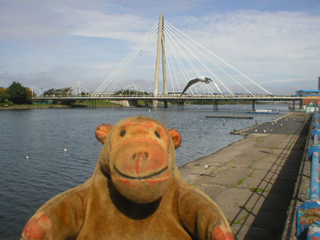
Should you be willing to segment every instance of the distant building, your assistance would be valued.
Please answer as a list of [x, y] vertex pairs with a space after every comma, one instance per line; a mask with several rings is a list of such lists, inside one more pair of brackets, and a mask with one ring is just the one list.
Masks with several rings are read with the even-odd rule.
[[320, 99], [318, 98], [315, 98], [311, 99], [304, 99], [302, 104], [302, 108], [307, 112], [314, 112], [315, 110], [319, 110]]

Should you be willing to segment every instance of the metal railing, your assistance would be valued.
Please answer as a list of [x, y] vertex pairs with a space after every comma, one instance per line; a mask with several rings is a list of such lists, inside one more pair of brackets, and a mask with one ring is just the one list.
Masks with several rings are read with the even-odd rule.
[[319, 122], [319, 118], [318, 113], [319, 112], [315, 111], [313, 117], [313, 122], [312, 127], [314, 127], [311, 133], [312, 143], [308, 150], [308, 159], [311, 160], [311, 171], [310, 182], [309, 195], [308, 200], [304, 202], [298, 207], [297, 212], [297, 230], [296, 235], [299, 240], [303, 240], [320, 239], [320, 194], [319, 171], [319, 158], [320, 150], [319, 139], [320, 135]]
[[280, 96], [275, 97], [261, 96], [239, 96], [233, 97], [235, 96], [211, 95], [184, 95], [180, 97], [180, 95], [160, 95], [156, 96], [150, 95], [127, 95], [123, 96], [117, 95], [113, 95], [89, 96], [91, 95], [81, 96], [72, 95], [70, 96], [50, 96], [47, 95], [43, 96], [35, 96], [31, 99], [35, 101], [38, 100], [68, 100], [72, 99], [77, 100], [99, 99], [110, 100], [129, 100], [133, 99], [152, 100], [246, 100], [253, 101], [251, 100], [264, 101], [301, 101], [304, 99], [301, 97], [288, 97]]

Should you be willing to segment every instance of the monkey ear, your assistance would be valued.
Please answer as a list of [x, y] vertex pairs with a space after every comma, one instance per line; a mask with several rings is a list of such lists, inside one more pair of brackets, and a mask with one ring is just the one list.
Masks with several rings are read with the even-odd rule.
[[174, 129], [169, 129], [168, 131], [172, 139], [175, 149], [177, 149], [180, 145], [182, 141], [182, 137], [178, 130]]
[[106, 124], [102, 124], [98, 126], [95, 132], [95, 137], [96, 135], [97, 140], [103, 144], [104, 144], [105, 140], [113, 126], [114, 125]]

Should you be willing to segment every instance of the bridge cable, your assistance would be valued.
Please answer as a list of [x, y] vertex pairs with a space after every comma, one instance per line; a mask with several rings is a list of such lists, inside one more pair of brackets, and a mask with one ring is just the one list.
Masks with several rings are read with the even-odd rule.
[[[146, 37], [142, 39], [133, 49], [126, 57], [117, 67], [109, 76], [107, 80], [95, 91], [100, 94], [110, 83], [128, 63], [132, 57], [133, 56], [137, 54], [138, 49], [140, 49], [139, 45], [140, 45], [144, 42]], [[148, 34], [145, 36], [150, 35], [151, 30], [150, 30]], [[155, 26], [156, 26], [155, 24], [154, 28], [155, 30]]]
[[131, 51], [120, 63], [116, 68], [108, 77], [98, 88], [93, 94], [93, 96], [96, 96], [101, 94], [102, 92], [119, 73], [123, 68], [127, 66], [132, 59], [133, 57], [137, 56], [137, 53], [141, 52], [142, 47], [141, 46], [142, 44], [143, 48], [146, 44], [146, 42], [149, 42], [152, 36], [155, 35], [154, 33], [157, 28], [157, 22], [150, 30]]
[[[184, 53], [178, 45], [174, 40], [169, 33], [167, 34], [166, 34], [173, 43], [175, 44], [176, 48], [173, 48], [171, 43], [172, 42], [168, 41], [171, 52], [176, 52], [172, 49], [179, 49], [181, 53], [188, 62], [195, 72], [199, 75], [199, 73], [198, 71], [189, 59]], [[185, 78], [186, 83], [189, 79], [190, 81], [190, 77], [187, 72], [184, 66], [180, 60], [180, 58], [176, 57], [177, 62], [181, 65], [184, 71], [182, 72], [189, 76], [188, 77], [187, 79], [185, 76]], [[190, 89], [192, 93], [193, 95], [193, 89]], [[197, 92], [197, 90], [195, 87], [195, 91]], [[180, 90], [180, 86], [178, 85], [179, 86], [179, 90]], [[174, 55], [177, 56], [177, 54]], [[173, 64], [172, 65], [173, 67]]]
[[[124, 72], [123, 69], [129, 65], [130, 66], [131, 65], [132, 67], [132, 61], [134, 61], [139, 53], [140, 53], [141, 56], [141, 49], [142, 49], [141, 45], [145, 46], [146, 45], [146, 41], [150, 41], [150, 34], [147, 34], [139, 43], [139, 44], [135, 46], [135, 47], [119, 65], [116, 69], [116, 70], [112, 72], [112, 73], [109, 77], [108, 81], [104, 83], [104, 84], [100, 90], [99, 91], [99, 95], [108, 85], [112, 85], [110, 86], [109, 86], [112, 92], [112, 88], [113, 90], [116, 84], [119, 80], [119, 75]], [[153, 32], [154, 32], [156, 28], [156, 24], [153, 28]], [[114, 81], [115, 77], [118, 80]], [[151, 29], [149, 32], [150, 33]], [[112, 93], [111, 91], [110, 94]]]
[[[197, 59], [199, 63], [207, 69], [207, 71], [209, 71], [220, 83], [221, 84], [227, 89], [229, 93], [233, 95], [233, 92], [212, 72], [198, 57], [190, 51], [188, 47], [184, 44], [174, 35], [177, 38], [181, 45], [184, 45], [185, 47], [189, 52], [190, 53]], [[222, 95], [223, 93], [220, 88], [216, 83], [214, 79], [213, 80], [213, 81], [216, 87], [219, 91]], [[194, 46], [189, 43], [193, 48], [199, 52], [199, 50], [194, 47]]]
[[[172, 34], [179, 42], [182, 45], [188, 50], [188, 52], [192, 54], [202, 65], [203, 66], [220, 82], [232, 95], [232, 92], [227, 86], [223, 84], [220, 80], [206, 65], [194, 54], [193, 53], [183, 42], [178, 39], [176, 35], [172, 33]], [[213, 81], [216, 87], [221, 94], [223, 94], [223, 93], [220, 88], [216, 83], [214, 79], [213, 80]], [[191, 67], [195, 68], [193, 64], [189, 62], [191, 61], [190, 60], [188, 61]], [[199, 77], [200, 76], [199, 71], [196, 70], [196, 74], [197, 72]], [[186, 59], [189, 59], [184, 53], [183, 54]], [[193, 47], [192, 44], [191, 46]], [[177, 46], [178, 48], [178, 45]]]
[[[232, 92], [227, 86], [223, 84], [217, 76], [212, 72], [211, 71], [197, 56], [193, 54], [190, 50], [183, 42], [179, 40], [177, 36], [174, 33], [173, 35], [180, 43], [182, 45], [188, 50], [188, 52], [192, 54], [198, 61], [200, 63], [216, 78], [217, 78], [218, 82], [219, 81], [231, 94]], [[223, 93], [220, 88], [216, 83], [214, 79], [213, 80], [213, 81], [216, 87], [221, 94], [223, 94]], [[198, 77], [200, 75], [198, 72]], [[193, 47], [192, 44], [191, 46]], [[199, 71], [195, 71], [197, 72]]]
[[[185, 71], [185, 70], [182, 63], [177, 54], [175, 50], [175, 48], [173, 48], [171, 43], [170, 42], [169, 40], [168, 43], [168, 44], [171, 51], [174, 57], [175, 58], [179, 68], [180, 68], [180, 70], [182, 73], [186, 81], [187, 81], [188, 78], [189, 80], [189, 76], [185, 76], [189, 74]], [[170, 36], [169, 37], [170, 39]]]
[[[190, 44], [190, 45], [195, 48], [194, 49], [198, 51], [200, 54], [206, 58], [218, 68], [229, 77], [233, 80], [240, 86], [245, 90], [251, 95], [254, 96], [254, 94], [249, 90], [245, 87], [238, 81], [229, 74], [224, 70], [217, 64], [213, 61], [207, 56], [200, 51], [196, 48]], [[229, 94], [230, 92], [234, 97], [234, 95], [230, 89], [228, 87], [227, 89], [229, 90]], [[219, 82], [222, 84], [222, 83], [218, 77]], [[227, 86], [223, 84], [224, 88], [225, 87]], [[181, 38], [184, 38], [181, 36], [180, 34]], [[207, 70], [209, 71], [208, 68]]]
[[[183, 55], [185, 60], [186, 60], [196, 73], [197, 73], [197, 70], [189, 59], [184, 53], [178, 45], [174, 40], [171, 35], [169, 31], [168, 34], [167, 34], [170, 40], [174, 43], [175, 47], [174, 49], [178, 49], [181, 54]], [[184, 66], [181, 61], [180, 62], [182, 67], [183, 67], [185, 74], [186, 76], [187, 74], [187, 79], [185, 76], [185, 80], [187, 83], [189, 79], [190, 81], [190, 77]], [[193, 95], [193, 90], [195, 89], [190, 89]], [[176, 58], [180, 60], [180, 58]], [[173, 49], [172, 46], [171, 49]]]
[[254, 84], [262, 90], [269, 94], [273, 95], [272, 93], [260, 85], [244, 74], [235, 68], [225, 61], [209, 50], [191, 38], [179, 30], [175, 28], [175, 27], [168, 23], [167, 24], [174, 28], [179, 32], [202, 48], [211, 54], [224, 63], [235, 71], [237, 72]]
[[171, 77], [169, 77], [171, 80], [171, 84], [173, 93], [175, 94], [174, 82], [173, 78], [175, 79], [179, 90], [180, 92], [180, 88], [178, 82], [178, 81], [175, 70], [173, 66], [173, 64], [172, 60], [171, 55], [167, 55], [168, 63], [169, 76]]

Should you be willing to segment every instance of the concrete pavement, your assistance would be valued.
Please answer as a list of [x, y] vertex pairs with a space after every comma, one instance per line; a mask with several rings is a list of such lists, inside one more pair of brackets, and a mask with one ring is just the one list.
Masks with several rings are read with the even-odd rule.
[[[284, 234], [284, 239], [294, 239], [294, 225], [287, 224], [294, 215], [292, 211], [293, 196], [297, 193], [296, 182], [300, 174], [305, 145], [310, 123], [309, 116], [305, 118], [305, 113], [299, 112], [293, 112], [272, 122], [268, 122], [243, 130], [235, 132], [235, 134], [244, 134], [245, 138], [226, 147], [211, 155], [199, 159], [183, 166], [179, 169], [182, 177], [188, 182], [197, 186], [213, 199], [222, 209], [230, 223], [233, 232], [237, 239], [268, 239], [272, 240], [281, 239]], [[299, 201], [306, 199], [306, 185], [299, 189]]]

